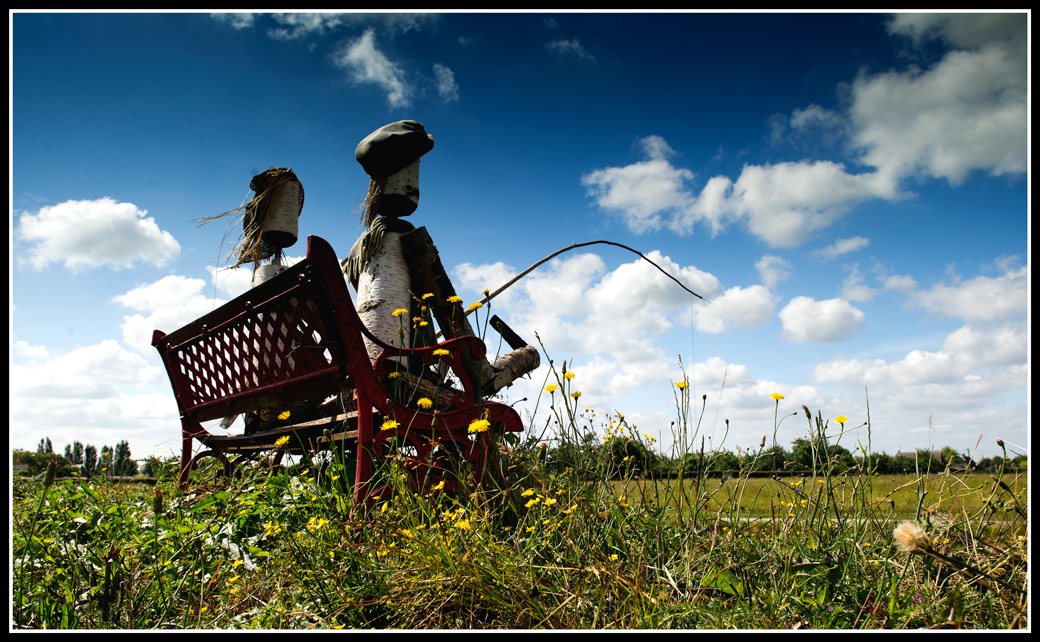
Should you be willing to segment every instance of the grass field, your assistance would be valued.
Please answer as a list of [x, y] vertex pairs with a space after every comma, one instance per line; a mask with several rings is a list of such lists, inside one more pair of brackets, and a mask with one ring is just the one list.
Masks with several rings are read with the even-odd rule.
[[[14, 480], [12, 557], [13, 627], [20, 629], [549, 629], [1018, 629], [1028, 627], [1028, 500], [1025, 475], [840, 476], [823, 473], [801, 477], [663, 480], [614, 479], [617, 469], [598, 475], [550, 466], [537, 438], [505, 448], [507, 476], [465, 496], [412, 492], [391, 459], [379, 471], [396, 492], [369, 513], [352, 517], [348, 462], [333, 458], [326, 467], [252, 468], [230, 483], [214, 481], [212, 470], [198, 470], [187, 492], [177, 490], [172, 473], [150, 485]], [[573, 420], [579, 412], [555, 405], [559, 436], [552, 448], [593, 460], [584, 429]], [[690, 408], [679, 405], [677, 425], [685, 432]], [[826, 426], [818, 425], [811, 437], [826, 446]]]

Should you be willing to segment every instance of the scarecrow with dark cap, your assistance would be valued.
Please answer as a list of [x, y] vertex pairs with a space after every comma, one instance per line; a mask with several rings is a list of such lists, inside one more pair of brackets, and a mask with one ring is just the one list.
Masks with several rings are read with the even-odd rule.
[[[382, 343], [411, 348], [413, 318], [422, 316], [419, 307], [428, 305], [446, 338], [474, 335], [425, 228], [416, 228], [403, 219], [416, 211], [419, 197], [418, 181], [420, 158], [434, 148], [433, 139], [417, 121], [403, 120], [381, 127], [361, 141], [356, 150], [356, 158], [371, 179], [362, 211], [362, 222], [368, 228], [353, 246], [343, 268], [348, 280], [357, 292], [357, 310], [362, 322]], [[490, 394], [537, 367], [539, 360], [537, 350], [517, 337], [497, 317], [491, 321], [515, 350], [491, 363], [484, 359], [468, 364], [484, 393]], [[432, 328], [427, 327], [415, 334], [423, 345], [432, 345], [435, 341]], [[373, 362], [383, 349], [366, 339], [366, 347]], [[402, 310], [408, 311], [406, 319], [399, 319]]]

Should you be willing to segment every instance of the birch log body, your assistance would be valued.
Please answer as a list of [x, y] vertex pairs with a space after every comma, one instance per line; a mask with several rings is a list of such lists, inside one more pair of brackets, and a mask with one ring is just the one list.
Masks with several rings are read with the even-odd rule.
[[[357, 285], [358, 299], [357, 311], [361, 320], [371, 333], [385, 343], [397, 346], [410, 347], [409, 329], [411, 325], [411, 318], [403, 318], [405, 331], [402, 344], [401, 332], [402, 320], [392, 315], [396, 309], [409, 310], [411, 302], [409, 270], [402, 251], [399, 233], [387, 232], [384, 237], [382, 247], [371, 257], [359, 276]], [[364, 338], [370, 359], [374, 362], [383, 349]]]

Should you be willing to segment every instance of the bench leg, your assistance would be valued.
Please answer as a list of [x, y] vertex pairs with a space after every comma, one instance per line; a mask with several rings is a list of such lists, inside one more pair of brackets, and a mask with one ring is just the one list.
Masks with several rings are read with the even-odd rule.
[[370, 491], [370, 484], [373, 474], [372, 448], [373, 444], [373, 419], [372, 408], [363, 390], [357, 389], [358, 426], [357, 465], [354, 489], [354, 499], [352, 511], [352, 516], [364, 505], [366, 511], [370, 502], [367, 497]]

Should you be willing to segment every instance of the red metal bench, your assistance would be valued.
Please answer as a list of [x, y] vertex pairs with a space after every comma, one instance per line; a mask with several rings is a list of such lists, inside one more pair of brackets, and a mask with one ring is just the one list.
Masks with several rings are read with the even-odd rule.
[[[355, 508], [385, 492], [388, 480], [377, 471], [387, 457], [403, 458], [412, 473], [413, 486], [424, 487], [440, 481], [455, 482], [444, 463], [451, 457], [467, 459], [480, 480], [485, 471], [494, 435], [503, 431], [520, 432], [523, 428], [519, 415], [508, 405], [485, 401], [479, 396], [480, 382], [473, 381], [463, 364], [464, 357], [482, 359], [486, 348], [478, 337], [459, 337], [426, 348], [404, 349], [382, 344], [362, 325], [350, 297], [334, 251], [324, 239], [310, 235], [305, 260], [188, 325], [167, 335], [156, 329], [152, 341], [165, 364], [181, 416], [182, 445], [179, 484], [186, 487], [190, 471], [204, 458], [215, 457], [229, 476], [238, 462], [272, 451], [297, 453], [356, 443]], [[203, 427], [202, 422], [258, 411], [275, 412], [303, 401], [318, 402], [338, 394], [355, 402], [353, 411], [314, 420], [286, 425], [241, 435], [217, 435]], [[419, 369], [426, 390], [444, 391], [449, 400], [439, 399], [441, 410], [424, 411], [406, 398], [416, 390], [415, 366], [407, 373], [396, 357], [419, 360], [428, 367]], [[430, 380], [439, 362], [446, 362], [461, 385], [461, 391]], [[373, 365], [366, 351], [363, 335], [385, 349]], [[470, 425], [481, 419], [488, 420], [491, 429], [470, 434]], [[289, 443], [278, 448], [274, 442], [288, 435]], [[195, 440], [206, 449], [193, 455]]]

